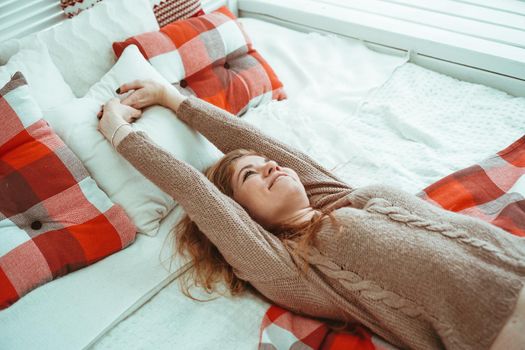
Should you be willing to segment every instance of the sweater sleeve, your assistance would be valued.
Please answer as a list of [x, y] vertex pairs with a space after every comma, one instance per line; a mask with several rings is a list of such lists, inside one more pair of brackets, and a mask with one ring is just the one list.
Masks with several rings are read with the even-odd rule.
[[256, 223], [242, 207], [232, 199], [221, 192], [199, 171], [186, 163], [178, 160], [169, 153], [158, 146], [142, 131], [129, 133], [117, 147], [117, 151], [139, 171], [146, 177], [181, 204], [189, 216], [218, 249], [227, 261], [234, 269], [239, 278], [247, 280], [257, 280], [262, 281], [294, 275], [295, 267], [289, 253], [279, 239]]
[[202, 134], [220, 150], [225, 153], [241, 148], [254, 150], [277, 162], [279, 165], [293, 169], [298, 175], [303, 184], [313, 207], [319, 208], [331, 203], [345, 196], [351, 191], [351, 187], [345, 183], [306, 154], [283, 143], [276, 139], [266, 135], [257, 128], [227, 112], [209, 103], [194, 97], [189, 97], [182, 103], [177, 111], [177, 117]]

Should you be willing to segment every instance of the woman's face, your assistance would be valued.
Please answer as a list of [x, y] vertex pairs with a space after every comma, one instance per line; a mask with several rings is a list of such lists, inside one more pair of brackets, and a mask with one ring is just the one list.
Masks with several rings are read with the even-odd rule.
[[289, 168], [281, 167], [274, 161], [259, 156], [251, 155], [247, 155], [240, 158], [233, 163], [234, 171], [231, 181], [233, 192], [233, 197], [240, 205], [244, 207], [255, 220], [266, 228], [270, 228], [281, 222], [297, 211], [305, 208], [310, 205], [304, 187], [295, 171]]

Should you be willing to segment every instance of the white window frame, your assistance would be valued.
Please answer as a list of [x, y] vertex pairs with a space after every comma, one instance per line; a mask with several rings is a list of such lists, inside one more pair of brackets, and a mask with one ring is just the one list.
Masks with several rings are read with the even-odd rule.
[[[241, 17], [254, 17], [302, 31], [316, 31], [333, 33], [362, 40], [367, 46], [377, 51], [403, 55], [409, 52], [411, 62], [460, 79], [493, 87], [517, 96], [525, 97], [525, 1], [513, 0], [295, 0], [202, 0], [204, 11], [209, 12], [227, 4], [233, 12]], [[65, 19], [57, 0], [1, 0], [0, 5], [0, 44], [7, 39], [20, 37], [58, 24]]]
[[411, 62], [463, 80], [491, 86], [517, 96], [525, 96], [525, 2], [516, 0], [438, 0], [434, 1], [422, 0], [239, 0], [237, 5], [240, 17], [254, 17], [304, 31], [317, 31], [334, 33], [362, 40], [370, 47], [378, 51], [405, 54], [409, 51]]
[[[43, 30], [59, 24], [67, 19], [60, 6], [60, 0], [0, 0], [0, 44], [6, 40], [20, 38], [35, 32]], [[201, 2], [205, 12], [210, 12], [222, 6], [227, 5], [236, 10], [236, 1], [226, 0], [202, 0]], [[149, 0], [152, 4], [159, 0]]]

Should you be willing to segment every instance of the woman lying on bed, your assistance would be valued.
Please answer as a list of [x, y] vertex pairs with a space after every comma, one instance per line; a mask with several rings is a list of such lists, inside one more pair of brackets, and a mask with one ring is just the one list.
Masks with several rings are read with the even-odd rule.
[[[525, 274], [525, 241], [482, 221], [440, 209], [410, 194], [386, 186], [369, 186], [355, 189], [343, 182], [305, 154], [270, 137], [240, 119], [197, 98], [183, 96], [176, 90], [151, 81], [136, 81], [120, 87], [120, 93], [135, 90], [121, 102], [117, 99], [110, 100], [101, 111], [99, 128], [121, 155], [148, 178], [182, 205], [188, 215], [176, 229], [178, 252], [190, 255], [194, 264], [194, 282], [210, 291], [221, 277], [235, 294], [252, 287], [276, 304], [301, 314], [333, 320], [360, 322], [396, 346], [418, 349], [522, 349], [525, 345], [525, 294], [522, 290]], [[159, 147], [143, 132], [136, 132], [129, 123], [141, 116], [141, 109], [157, 103], [173, 110], [181, 120], [202, 134], [226, 155], [203, 174]]]

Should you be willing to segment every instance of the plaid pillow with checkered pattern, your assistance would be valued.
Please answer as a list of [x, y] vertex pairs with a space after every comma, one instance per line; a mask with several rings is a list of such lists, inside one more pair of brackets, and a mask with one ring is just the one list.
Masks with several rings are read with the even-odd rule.
[[171, 83], [184, 93], [195, 95], [202, 99], [239, 116], [249, 108], [274, 99], [280, 100], [286, 98], [282, 83], [269, 65], [253, 47], [251, 41], [235, 17], [225, 6], [212, 13], [172, 23], [155, 32], [144, 33], [113, 44], [113, 49], [118, 58], [128, 45], [135, 44], [147, 60]]
[[53, 279], [93, 263], [129, 245], [135, 239], [136, 229], [121, 207], [114, 204], [96, 184], [80, 161], [53, 131], [42, 117], [41, 111], [31, 96], [25, 78], [18, 71], [6, 85], [0, 89], [0, 193], [0, 309], [6, 308], [33, 289]]
[[334, 331], [329, 328], [328, 324], [315, 319], [299, 315], [275, 305], [271, 305], [265, 313], [260, 329], [260, 336], [258, 349], [263, 350], [287, 349], [286, 350], [298, 349], [321, 350], [392, 350], [396, 349], [358, 323], [352, 323], [346, 327], [343, 331]]
[[431, 185], [418, 194], [422, 198], [444, 209], [475, 217], [490, 223], [518, 236], [525, 237], [525, 135], [505, 149], [479, 163], [458, 171], [446, 177]]

